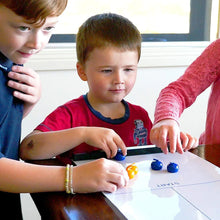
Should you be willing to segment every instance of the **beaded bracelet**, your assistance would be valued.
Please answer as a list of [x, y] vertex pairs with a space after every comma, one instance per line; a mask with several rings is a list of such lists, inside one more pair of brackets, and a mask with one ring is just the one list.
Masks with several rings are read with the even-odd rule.
[[66, 167], [66, 172], [65, 185], [66, 193], [68, 194], [72, 193], [70, 194], [74, 194], [73, 187], [73, 165], [71, 165], [67, 164]]
[[70, 168], [70, 193], [73, 194], [74, 194], [73, 189], [73, 165], [71, 165]]
[[66, 166], [66, 174], [65, 183], [66, 193], [70, 194], [68, 193], [70, 193], [69, 186], [69, 170], [70, 166], [68, 163]]

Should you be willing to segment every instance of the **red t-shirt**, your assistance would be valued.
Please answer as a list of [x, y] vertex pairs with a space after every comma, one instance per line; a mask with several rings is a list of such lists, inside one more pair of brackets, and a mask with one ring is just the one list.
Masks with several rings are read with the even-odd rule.
[[[47, 116], [45, 120], [39, 125], [35, 129], [43, 132], [52, 131], [62, 130], [82, 126], [89, 126], [104, 127], [112, 129], [121, 137], [127, 147], [131, 146], [151, 144], [149, 137], [150, 131], [152, 127], [152, 123], [149, 117], [147, 112], [142, 107], [135, 105], [129, 103], [123, 100], [123, 105], [124, 103], [126, 109], [125, 114], [122, 118], [116, 119], [107, 118], [103, 116], [98, 112], [92, 108], [92, 107], [89, 103], [86, 95], [85, 95], [70, 101], [63, 105], [58, 107], [57, 109]], [[59, 156], [70, 158], [72, 154], [90, 152], [99, 149], [88, 145], [83, 143], [78, 146]]]

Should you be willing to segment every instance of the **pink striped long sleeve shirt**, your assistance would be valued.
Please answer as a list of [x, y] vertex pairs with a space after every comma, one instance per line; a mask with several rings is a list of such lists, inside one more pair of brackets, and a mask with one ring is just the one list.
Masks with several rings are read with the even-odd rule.
[[211, 91], [208, 103], [205, 132], [200, 136], [200, 144], [220, 144], [220, 38], [209, 45], [197, 59], [188, 67], [183, 75], [176, 81], [171, 83], [165, 88], [161, 91], [159, 96], [157, 100], [155, 112], [155, 119], [154, 124], [164, 119], [173, 119], [177, 121], [181, 115], [184, 109], [192, 105], [196, 99], [198, 95], [202, 93], [205, 89], [211, 86]]

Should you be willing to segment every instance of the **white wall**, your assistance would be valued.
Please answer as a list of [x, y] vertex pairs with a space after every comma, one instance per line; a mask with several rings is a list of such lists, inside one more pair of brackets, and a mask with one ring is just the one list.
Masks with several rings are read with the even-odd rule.
[[[80, 80], [75, 70], [71, 71], [57, 71], [49, 72], [51, 71], [39, 72], [42, 83], [42, 96], [39, 102], [30, 114], [30, 115], [23, 120], [22, 137], [23, 137], [29, 133], [53, 110], [58, 106], [69, 100], [77, 97], [87, 92], [87, 83]], [[184, 71], [186, 67], [168, 67], [164, 68], [139, 68], [138, 73], [137, 80], [134, 88], [131, 93], [127, 96], [126, 100], [144, 107], [148, 112], [152, 121], [154, 118], [154, 111], [156, 100], [159, 94], [160, 90], [170, 82], [178, 78]], [[204, 128], [206, 108], [209, 91], [207, 91], [201, 95], [193, 105], [185, 111], [181, 118], [181, 128], [198, 137]]]
[[[183, 74], [188, 65], [200, 54], [209, 43], [210, 42], [192, 42], [188, 43], [167, 43], [144, 44], [142, 48], [142, 56], [140, 62], [136, 84], [131, 93], [127, 96], [126, 100], [144, 107], [148, 112], [153, 122], [153, 117], [156, 100], [159, 94], [160, 90]], [[29, 133], [53, 110], [58, 106], [69, 100], [77, 97], [87, 92], [87, 84], [79, 79], [75, 69], [76, 57], [74, 51], [76, 47], [72, 44], [68, 46], [59, 48], [53, 48], [53, 45], [40, 54], [27, 65], [31, 66], [39, 73], [42, 83], [42, 98], [28, 117], [23, 120], [22, 133], [22, 137], [26, 136]], [[189, 108], [185, 110], [180, 120], [182, 129], [199, 138], [200, 133], [204, 130], [204, 126], [205, 122], [207, 101], [210, 89], [209, 89], [198, 97], [196, 102]]]
[[[169, 83], [175, 80], [181, 75], [187, 67], [203, 50], [210, 42], [205, 42], [185, 43], [152, 43], [143, 45], [142, 54], [139, 67], [136, 84], [132, 92], [127, 96], [126, 100], [144, 107], [148, 112], [152, 121], [155, 107], [155, 103], [161, 89], [165, 87]], [[22, 129], [22, 138], [32, 131], [48, 114], [58, 106], [69, 100], [77, 97], [87, 92], [87, 84], [79, 79], [75, 69], [76, 57], [74, 51], [76, 46], [72, 45], [61, 45], [59, 49], [53, 45], [50, 46], [34, 58], [28, 65], [32, 67], [39, 73], [42, 84], [42, 98], [30, 114], [23, 120]], [[207, 101], [210, 89], [209, 89], [199, 96], [194, 104], [184, 112], [181, 118], [181, 126], [182, 130], [186, 131], [197, 137], [204, 129], [206, 113]], [[31, 219], [36, 220], [40, 219], [39, 215], [35, 207], [28, 194], [22, 194], [24, 219]]]

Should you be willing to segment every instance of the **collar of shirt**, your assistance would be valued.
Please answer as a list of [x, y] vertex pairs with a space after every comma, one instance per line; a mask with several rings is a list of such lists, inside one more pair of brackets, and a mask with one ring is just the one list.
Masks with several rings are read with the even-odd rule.
[[13, 64], [13, 62], [6, 57], [1, 53], [0, 54], [0, 68], [3, 72], [7, 72], [8, 73], [10, 71]]

